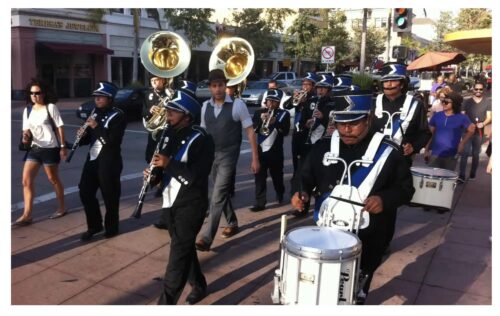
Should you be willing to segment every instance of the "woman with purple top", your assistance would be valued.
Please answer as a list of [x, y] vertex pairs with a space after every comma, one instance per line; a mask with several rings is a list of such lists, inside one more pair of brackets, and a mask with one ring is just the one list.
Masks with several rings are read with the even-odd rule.
[[424, 157], [429, 166], [455, 171], [458, 154], [462, 153], [466, 142], [473, 134], [475, 129], [475, 125], [471, 123], [470, 119], [465, 115], [460, 112], [463, 99], [461, 95], [452, 91], [446, 93], [440, 97], [440, 101], [443, 107], [443, 111], [435, 113], [430, 120], [429, 126], [432, 133], [432, 137], [426, 147]]

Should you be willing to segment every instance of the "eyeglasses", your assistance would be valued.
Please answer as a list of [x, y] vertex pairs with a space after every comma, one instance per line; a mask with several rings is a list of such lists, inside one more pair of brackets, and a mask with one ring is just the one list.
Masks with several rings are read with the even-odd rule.
[[450, 100], [440, 99], [440, 103], [444, 105], [450, 104], [453, 102]]
[[41, 91], [37, 91], [35, 92], [30, 92], [31, 95], [38, 96], [42, 94], [42, 92]]
[[478, 88], [474, 88], [475, 91], [483, 91], [484, 89], [483, 88], [479, 88], [478, 90]]

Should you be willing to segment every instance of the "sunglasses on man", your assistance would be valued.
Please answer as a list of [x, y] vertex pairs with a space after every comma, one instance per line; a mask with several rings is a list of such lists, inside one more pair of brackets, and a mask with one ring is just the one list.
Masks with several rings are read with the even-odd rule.
[[485, 89], [481, 88], [474, 88], [474, 91], [482, 91]]

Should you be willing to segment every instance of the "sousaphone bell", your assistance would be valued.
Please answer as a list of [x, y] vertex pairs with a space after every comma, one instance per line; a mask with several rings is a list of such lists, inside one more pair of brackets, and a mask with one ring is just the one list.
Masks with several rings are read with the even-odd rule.
[[227, 86], [233, 86], [238, 85], [237, 93], [241, 95], [245, 87], [245, 80], [251, 71], [252, 70], [255, 58], [253, 49], [249, 42], [242, 38], [238, 37], [231, 37], [229, 38], [222, 38], [212, 52], [209, 62], [209, 70], [219, 69], [223, 70], [226, 77], [228, 79]]

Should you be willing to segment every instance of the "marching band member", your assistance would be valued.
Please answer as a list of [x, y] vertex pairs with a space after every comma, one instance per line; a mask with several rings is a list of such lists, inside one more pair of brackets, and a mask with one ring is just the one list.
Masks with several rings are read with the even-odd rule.
[[[214, 157], [214, 144], [212, 138], [203, 128], [193, 125], [195, 119], [200, 115], [201, 107], [197, 100], [182, 90], [178, 90], [170, 101], [166, 104], [169, 127], [168, 134], [168, 140], [158, 154], [154, 155], [152, 162], [153, 166], [162, 169], [162, 187], [163, 202], [162, 217], [171, 237], [169, 259], [163, 282], [163, 289], [158, 304], [175, 305], [188, 281], [192, 289], [186, 300], [186, 304], [195, 304], [207, 296], [207, 284], [199, 263], [195, 246], [196, 237], [202, 226], [208, 205], [208, 179]], [[149, 167], [144, 170], [144, 176], [148, 177]]]
[[[314, 86], [318, 80], [318, 76], [312, 72], [308, 72], [302, 80], [302, 90], [299, 92], [295, 92], [293, 98], [297, 100], [300, 93], [304, 93], [299, 103], [294, 106], [294, 103], [289, 103], [286, 109], [295, 109], [294, 120], [294, 130], [292, 136], [292, 157], [294, 172], [291, 181], [291, 194], [293, 195], [298, 189], [298, 178], [299, 158], [305, 158], [308, 151], [308, 147], [306, 144], [306, 140], [308, 133], [300, 127], [301, 118], [305, 108], [309, 108], [311, 101], [315, 95], [315, 91]], [[307, 213], [309, 205], [307, 205], [305, 212], [293, 212], [292, 214], [297, 217], [305, 217], [309, 213]]]
[[80, 236], [82, 241], [90, 240], [95, 234], [103, 230], [102, 217], [96, 195], [98, 189], [100, 189], [103, 197], [106, 210], [104, 221], [105, 237], [110, 238], [116, 236], [119, 232], [119, 202], [121, 191], [120, 175], [122, 170], [121, 144], [126, 126], [126, 122], [124, 114], [121, 110], [113, 106], [113, 101], [117, 91], [117, 87], [109, 82], [102, 81], [94, 92], [96, 106], [94, 116], [87, 119], [88, 129], [80, 128], [77, 135], [82, 136], [80, 145], [89, 144], [90, 148], [82, 173], [79, 185], [80, 193], [80, 198], [84, 207], [88, 230]]
[[[146, 122], [151, 118], [153, 114], [157, 112], [162, 102], [160, 101], [165, 99], [167, 95], [165, 87], [166, 83], [166, 79], [155, 75], [150, 78], [151, 87], [146, 95], [148, 96], [144, 100], [143, 109], [142, 113], [143, 119]], [[148, 134], [148, 140], [145, 152], [145, 159], [148, 164], [150, 162], [156, 147], [158, 140], [153, 139], [151, 131]]]
[[283, 145], [283, 140], [284, 136], [288, 135], [290, 128], [290, 116], [288, 111], [279, 108], [280, 102], [284, 93], [280, 90], [268, 90], [266, 100], [267, 108], [256, 110], [253, 117], [253, 125], [256, 133], [259, 146], [259, 153], [260, 171], [255, 174], [255, 179], [256, 193], [255, 191], [256, 202], [254, 206], [250, 208], [251, 211], [256, 212], [264, 210], [266, 203], [266, 187], [267, 171], [269, 170], [277, 196], [278, 203], [282, 203], [285, 189], [283, 182], [283, 166], [284, 162]]
[[369, 212], [369, 226], [357, 232], [362, 242], [361, 271], [367, 278], [362, 291], [367, 294], [373, 274], [380, 263], [386, 247], [386, 237], [389, 227], [394, 224], [391, 217], [398, 207], [410, 201], [414, 191], [409, 165], [404, 162], [404, 158], [397, 145], [380, 133], [375, 132], [371, 129], [372, 119], [370, 112], [372, 101], [371, 93], [363, 94], [359, 91], [352, 91], [349, 95], [333, 97], [334, 103], [344, 111], [334, 111], [336, 130], [332, 136], [331, 142], [322, 141], [314, 145], [311, 151], [304, 161], [300, 175], [303, 191], [295, 193], [291, 201], [293, 206], [298, 210], [303, 210], [305, 203], [309, 202], [313, 193], [315, 197], [314, 219], [318, 220], [318, 213], [322, 203], [328, 203], [328, 197], [337, 184], [343, 184], [346, 179], [341, 179], [345, 168], [342, 163], [327, 164], [324, 159], [331, 150], [336, 150], [339, 157], [346, 161], [347, 166], [353, 161], [371, 154], [373, 158], [373, 163], [366, 166], [362, 165], [354, 166], [351, 170], [352, 185], [358, 188], [364, 204], [364, 210]]
[[[272, 79], [268, 81], [268, 90], [279, 90], [283, 92], [282, 97], [280, 101], [279, 108], [282, 109], [288, 109], [291, 107], [292, 97], [285, 94], [282, 90], [278, 88], [278, 84], [276, 80]], [[261, 107], [266, 108], [267, 108], [267, 93], [269, 92], [265, 91], [263, 95], [261, 103]]]
[[425, 147], [431, 136], [427, 119], [426, 110], [422, 102], [418, 99], [407, 93], [408, 89], [408, 81], [406, 75], [406, 66], [401, 64], [391, 63], [386, 63], [382, 69], [383, 75], [381, 79], [383, 87], [383, 94], [379, 94], [376, 99], [375, 116], [375, 129], [391, 137], [390, 138], [402, 147], [404, 155], [411, 165], [411, 157]]
[[[375, 110], [375, 120], [374, 125], [375, 129], [391, 137], [393, 141], [400, 145], [407, 162], [411, 166], [413, 156], [426, 146], [432, 135], [429, 129], [426, 110], [421, 100], [418, 99], [407, 93], [408, 89], [408, 79], [406, 76], [406, 66], [401, 64], [393, 63], [386, 63], [382, 69], [383, 75], [381, 79], [383, 87], [383, 94], [377, 95]], [[387, 248], [392, 238], [395, 230], [388, 233]], [[395, 224], [397, 213], [393, 213], [393, 220]], [[390, 225], [393, 230], [395, 225]]]

